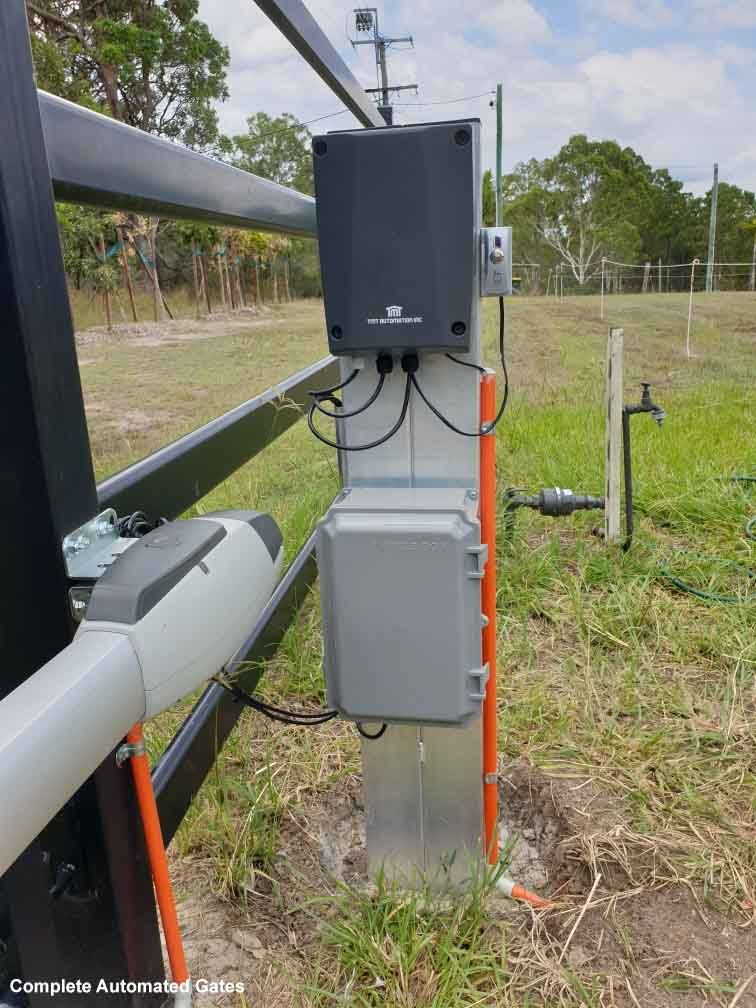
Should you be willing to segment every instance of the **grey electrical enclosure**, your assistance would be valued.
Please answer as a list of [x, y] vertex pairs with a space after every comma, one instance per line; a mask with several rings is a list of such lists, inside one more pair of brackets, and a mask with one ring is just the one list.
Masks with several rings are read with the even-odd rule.
[[331, 133], [313, 138], [313, 153], [320, 257], [330, 350], [335, 354], [415, 350], [469, 351], [478, 250], [477, 189], [480, 131], [478, 119], [399, 127]]
[[482, 546], [474, 496], [459, 488], [354, 488], [344, 492], [320, 524], [317, 541], [325, 651], [325, 672], [329, 704], [351, 720], [459, 724], [480, 713], [488, 672], [481, 665], [481, 583], [487, 548]]
[[487, 227], [481, 229], [481, 248], [480, 293], [482, 297], [512, 295], [512, 227]]

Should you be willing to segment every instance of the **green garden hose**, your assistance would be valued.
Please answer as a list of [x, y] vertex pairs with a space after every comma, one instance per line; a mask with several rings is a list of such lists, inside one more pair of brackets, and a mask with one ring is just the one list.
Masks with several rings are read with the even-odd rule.
[[[702, 600], [728, 604], [743, 604], [756, 601], [756, 593], [743, 596], [706, 592], [691, 585], [662, 567], [660, 571], [662, 577], [681, 591]], [[756, 570], [744, 566], [733, 561], [719, 561], [729, 568], [744, 574], [747, 578], [756, 581]], [[756, 514], [746, 521], [744, 531], [746, 537], [756, 541]], [[722, 478], [725, 480], [742, 483], [756, 483], [756, 475], [747, 475], [743, 474]], [[697, 555], [700, 559], [711, 560], [717, 560], [720, 558], [701, 555]]]

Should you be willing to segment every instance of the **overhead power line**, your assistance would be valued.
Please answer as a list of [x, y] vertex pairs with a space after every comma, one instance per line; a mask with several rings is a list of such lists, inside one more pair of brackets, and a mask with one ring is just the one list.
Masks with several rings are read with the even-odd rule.
[[266, 138], [296, 129], [304, 128], [316, 122], [342, 115], [349, 111], [348, 109], [343, 109], [338, 111], [322, 115], [306, 121], [297, 122], [285, 127], [276, 130], [261, 134], [254, 134], [253, 139], [257, 140]]
[[396, 103], [396, 107], [425, 107], [452, 104], [488, 96], [496, 94], [494, 89], [474, 95], [468, 95], [449, 99], [424, 102]]

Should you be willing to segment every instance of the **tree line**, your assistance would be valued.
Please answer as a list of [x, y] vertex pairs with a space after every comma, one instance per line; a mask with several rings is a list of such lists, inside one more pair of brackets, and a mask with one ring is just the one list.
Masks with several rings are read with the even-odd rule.
[[[230, 54], [198, 17], [198, 0], [26, 0], [37, 86], [129, 125], [181, 143], [263, 177], [306, 193], [313, 193], [309, 131], [289, 115], [271, 117], [262, 112], [249, 117], [246, 133], [228, 137], [220, 132], [215, 104], [228, 97], [226, 78]], [[305, 297], [321, 293], [316, 253], [312, 241], [243, 230], [231, 230], [144, 217], [134, 214], [116, 214], [68, 204], [58, 204], [58, 217], [67, 275], [73, 287], [101, 290], [105, 297], [124, 282], [140, 285], [154, 293], [157, 318], [170, 311], [164, 288], [194, 283], [197, 294], [208, 298], [212, 290], [214, 305], [230, 307], [249, 301], [286, 299], [294, 291]]]
[[[502, 221], [513, 227], [514, 258], [519, 263], [540, 264], [541, 270], [561, 267], [580, 286], [600, 275], [602, 257], [626, 263], [690, 263], [694, 259], [707, 260], [711, 190], [703, 196], [694, 196], [666, 169], [653, 169], [638, 153], [611, 140], [594, 141], [580, 134], [571, 137], [553, 157], [522, 162], [502, 178]], [[719, 182], [715, 259], [720, 262], [756, 263], [756, 195], [727, 182]], [[483, 211], [486, 224], [493, 224], [495, 215], [494, 179], [488, 171], [483, 180]]]
[[[260, 111], [248, 119], [246, 132], [231, 137], [221, 134], [215, 104], [228, 97], [226, 78], [230, 54], [198, 17], [198, 0], [26, 0], [38, 86], [148, 132], [177, 141], [260, 176], [309, 194], [313, 192], [309, 131], [290, 115], [271, 117]], [[602, 257], [630, 263], [677, 263], [706, 258], [711, 194], [695, 197], [666, 169], [653, 169], [638, 153], [611, 140], [594, 141], [576, 134], [552, 157], [523, 162], [502, 178], [502, 221], [513, 226], [515, 261], [540, 265], [542, 274], [559, 266], [581, 287], [599, 275]], [[58, 206], [67, 269], [73, 284], [106, 288], [118, 281], [114, 250], [122, 243], [136, 280], [157, 293], [158, 285], [190, 284], [199, 267], [198, 250], [203, 254], [205, 290], [213, 286], [216, 298], [224, 291], [225, 255], [241, 262], [250, 286], [267, 285], [267, 296], [272, 299], [285, 287], [307, 296], [321, 292], [314, 242], [243, 231], [236, 232], [127, 215], [106, 214], [80, 207]], [[756, 199], [753, 193], [723, 181], [719, 186], [716, 260], [730, 262], [756, 262]], [[494, 183], [490, 170], [483, 175], [483, 222], [493, 224], [495, 213]]]

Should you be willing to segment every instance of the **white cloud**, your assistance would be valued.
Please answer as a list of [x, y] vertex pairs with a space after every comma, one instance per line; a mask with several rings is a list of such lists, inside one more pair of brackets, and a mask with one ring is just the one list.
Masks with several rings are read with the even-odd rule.
[[[756, 189], [756, 159], [752, 152], [755, 118], [747, 93], [756, 81], [754, 50], [742, 35], [711, 31], [702, 39], [688, 33], [685, 43], [652, 45], [653, 35], [627, 29], [621, 52], [610, 49], [597, 33], [558, 37], [544, 14], [542, 0], [497, 0], [485, 6], [474, 0], [397, 0], [380, 13], [383, 32], [415, 36], [415, 50], [390, 55], [390, 78], [397, 83], [420, 83], [420, 95], [404, 92], [396, 96], [398, 123], [477, 116], [483, 121], [484, 166], [494, 163], [495, 121], [488, 97], [447, 105], [417, 107], [413, 103], [490, 92], [500, 80], [504, 87], [504, 164], [552, 154], [576, 131], [630, 145], [655, 166], [686, 165], [697, 189], [706, 189], [711, 163], [718, 159], [723, 179]], [[245, 117], [261, 109], [275, 115], [287, 111], [305, 120], [339, 109], [339, 101], [250, 0], [236, 6], [224, 0], [200, 0], [200, 14], [231, 50], [230, 101], [219, 109], [223, 128], [233, 133], [243, 129]], [[309, 8], [364, 86], [375, 86], [375, 63], [369, 47], [352, 50], [345, 31], [351, 4], [338, 5], [331, 0], [311, 0]], [[672, 0], [621, 0], [606, 4], [601, 7], [629, 17], [663, 17]], [[325, 130], [349, 128], [357, 123], [350, 113], [312, 127]], [[718, 12], [756, 10], [756, 0], [743, 4], [709, 1]], [[694, 0], [688, 0], [687, 9], [695, 17]], [[673, 0], [676, 16], [683, 0]]]
[[665, 0], [596, 0], [580, 0], [580, 8], [584, 16], [610, 20], [633, 27], [649, 29], [653, 29], [672, 24], [675, 15]]

